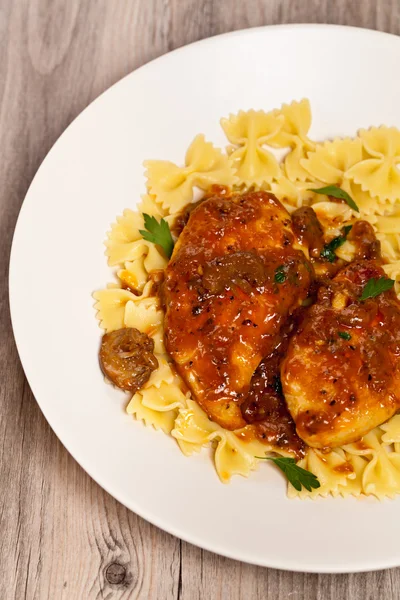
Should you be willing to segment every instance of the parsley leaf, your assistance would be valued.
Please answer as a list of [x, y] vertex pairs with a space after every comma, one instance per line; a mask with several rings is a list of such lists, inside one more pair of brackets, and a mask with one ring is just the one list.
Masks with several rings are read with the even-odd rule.
[[316, 189], [312, 189], [307, 190], [316, 193], [331, 196], [335, 198], [344, 200], [353, 210], [359, 212], [359, 208], [353, 199], [349, 195], [349, 194], [336, 185], [328, 185], [328, 186]]
[[289, 481], [297, 491], [301, 491], [302, 487], [304, 487], [310, 492], [312, 488], [316, 489], [320, 487], [320, 483], [315, 475], [309, 471], [298, 466], [294, 458], [278, 457], [255, 457], [261, 459], [270, 460], [274, 462], [277, 467], [284, 473]]
[[343, 339], [348, 341], [351, 340], [351, 335], [347, 332], [345, 332], [339, 331], [338, 334], [339, 337]]
[[280, 377], [279, 375], [275, 375], [273, 378], [272, 386], [276, 394], [281, 395], [283, 394], [282, 386]]
[[167, 257], [170, 258], [172, 254], [174, 243], [168, 223], [162, 218], [159, 223], [155, 217], [143, 213], [145, 230], [139, 230], [139, 232], [145, 240], [149, 241], [162, 247]]
[[391, 279], [385, 277], [381, 277], [378, 279], [372, 278], [368, 280], [359, 299], [361, 302], [369, 298], [373, 298], [377, 296], [383, 292], [391, 289], [394, 285], [395, 281]]
[[[334, 240], [329, 244], [325, 245], [321, 252], [320, 257], [327, 261], [332, 263], [335, 261], [336, 257], [334, 250], [331, 245]], [[340, 238], [335, 238], [335, 240], [342, 239]], [[338, 247], [340, 246], [336, 246], [336, 248]]]
[[286, 279], [286, 275], [284, 271], [284, 265], [280, 265], [275, 271], [275, 275], [274, 278], [275, 282], [280, 284], [284, 282]]
[[351, 230], [353, 226], [354, 225], [347, 225], [342, 228], [343, 235], [346, 239], [347, 237], [347, 236]]
[[334, 251], [338, 248], [343, 245], [346, 240], [348, 234], [352, 228], [352, 225], [347, 225], [342, 228], [342, 235], [332, 239], [330, 243], [325, 245], [321, 252], [320, 257], [330, 262], [334, 262], [336, 255]]

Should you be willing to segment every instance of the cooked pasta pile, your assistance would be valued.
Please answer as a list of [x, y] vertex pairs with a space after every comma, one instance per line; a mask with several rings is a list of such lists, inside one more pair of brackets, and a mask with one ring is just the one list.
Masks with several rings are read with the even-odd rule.
[[[227, 482], [235, 474], [246, 476], [259, 465], [256, 456], [264, 455], [267, 447], [259, 441], [248, 442], [211, 421], [184, 389], [165, 350], [163, 339], [163, 312], [157, 295], [152, 295], [157, 274], [167, 266], [167, 260], [154, 244], [144, 240], [139, 232], [143, 227], [143, 212], [172, 224], [177, 213], [194, 200], [196, 190], [207, 190], [214, 184], [230, 186], [236, 189], [256, 188], [272, 191], [290, 212], [303, 205], [312, 205], [326, 233], [333, 236], [340, 235], [342, 224], [358, 217], [371, 222], [381, 243], [385, 274], [395, 280], [396, 292], [400, 294], [400, 173], [396, 166], [400, 163], [400, 130], [383, 126], [360, 131], [356, 137], [318, 143], [310, 139], [311, 113], [309, 101], [305, 99], [269, 112], [248, 110], [221, 120], [222, 127], [230, 143], [224, 152], [205, 140], [203, 135], [196, 136], [186, 153], [184, 167], [162, 160], [146, 161], [147, 192], [136, 211], [128, 209], [113, 223], [106, 242], [106, 253], [110, 267], [117, 267], [117, 282], [94, 294], [100, 327], [108, 332], [124, 327], [133, 327], [149, 335], [155, 341], [155, 352], [159, 365], [142, 389], [131, 398], [126, 411], [146, 424], [173, 436], [187, 457], [207, 446], [212, 448], [216, 470], [222, 481]], [[298, 464], [316, 474], [321, 485], [318, 489], [297, 491], [289, 484], [289, 496], [311, 497], [333, 495], [359, 495], [392, 496], [400, 491], [400, 415], [396, 415], [386, 423], [374, 429], [360, 441], [328, 452], [311, 449]], [[328, 198], [310, 191], [333, 183], [349, 193], [361, 210], [357, 214], [346, 204], [333, 203]], [[354, 248], [347, 240], [336, 252], [340, 258], [351, 261]], [[288, 149], [284, 161], [278, 162], [273, 149]], [[132, 294], [126, 287], [140, 291], [140, 295]]]

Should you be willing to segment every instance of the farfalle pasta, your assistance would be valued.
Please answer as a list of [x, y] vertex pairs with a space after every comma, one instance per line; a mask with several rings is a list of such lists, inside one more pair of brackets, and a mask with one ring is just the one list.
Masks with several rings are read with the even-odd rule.
[[[266, 448], [265, 444], [256, 441], [244, 442], [234, 432], [224, 429], [216, 423], [211, 421], [195, 401], [187, 399], [186, 406], [180, 409], [176, 420], [175, 427], [172, 432], [172, 436], [176, 438], [179, 444], [184, 443], [185, 453], [189, 455], [203, 447], [215, 445], [215, 464], [218, 475], [223, 482], [229, 481], [233, 474], [248, 476], [252, 470], [257, 469], [258, 461], [256, 456], [262, 455]], [[191, 450], [192, 444], [194, 448]]]
[[124, 327], [133, 327], [145, 333], [156, 331], [162, 324], [163, 320], [163, 312], [160, 307], [158, 299], [154, 297], [149, 297], [135, 301], [129, 300], [125, 305], [124, 320]]
[[126, 409], [127, 413], [134, 416], [139, 421], [143, 421], [144, 424], [149, 427], [153, 427], [157, 430], [162, 430], [165, 434], [170, 434], [174, 426], [177, 415], [177, 410], [163, 411], [147, 407], [143, 400], [145, 397], [145, 392], [143, 393], [137, 392], [131, 399]]
[[236, 171], [236, 175], [241, 183], [247, 186], [255, 185], [259, 186], [266, 182], [271, 182], [280, 175], [279, 163], [273, 154], [266, 147], [271, 139], [275, 137], [283, 125], [283, 117], [261, 111], [250, 110], [246, 112], [241, 111], [236, 115], [231, 115], [226, 119], [221, 119], [221, 125], [231, 145], [228, 150], [232, 164]]
[[378, 201], [386, 203], [394, 203], [400, 198], [400, 173], [398, 167], [400, 163], [400, 132], [396, 128], [380, 127], [373, 127], [368, 130], [360, 130], [359, 137], [365, 151], [365, 155], [362, 160], [358, 161], [348, 170], [348, 177], [361, 186], [362, 189], [369, 192], [372, 197], [376, 197]]
[[117, 275], [123, 286], [127, 288], [136, 290], [141, 293], [143, 292], [145, 286], [148, 281], [148, 272], [145, 266], [145, 260], [148, 256], [144, 254], [132, 261], [126, 261], [123, 268], [118, 271]]
[[299, 181], [295, 183], [285, 176], [282, 175], [270, 184], [269, 188], [281, 202], [285, 203], [285, 207], [291, 212], [296, 208], [298, 208], [304, 205], [311, 205], [316, 201], [320, 201], [324, 198], [316, 194], [311, 190], [323, 187], [323, 183], [319, 181], [310, 182], [308, 181], [301, 182]]
[[334, 184], [342, 184], [349, 169], [362, 160], [362, 142], [358, 138], [352, 139], [346, 139], [338, 139], [326, 142], [317, 146], [313, 152], [309, 152], [306, 159], [301, 160], [302, 165], [309, 175], [309, 179], [315, 179], [325, 183]]
[[121, 328], [125, 326], [125, 311], [127, 303], [137, 301], [137, 297], [130, 291], [116, 287], [111, 287], [94, 293], [94, 298], [96, 301], [95, 308], [97, 312], [97, 317], [100, 322], [100, 327], [107, 332], [113, 331]]
[[[229, 144], [226, 151], [217, 148], [202, 135], [196, 136], [187, 151], [183, 164], [177, 165], [167, 160], [149, 160], [145, 162], [147, 189], [136, 210], [126, 209], [111, 227], [105, 243], [109, 265], [115, 268], [115, 282], [94, 294], [97, 317], [103, 330], [108, 333], [124, 327], [137, 329], [152, 339], [158, 365], [142, 388], [130, 396], [126, 411], [140, 421], [171, 436], [186, 456], [199, 453], [206, 447], [212, 452], [216, 471], [222, 482], [228, 482], [233, 475], [249, 476], [260, 464], [260, 458], [272, 449], [265, 443], [247, 436], [244, 430], [230, 431], [211, 420], [195, 400], [177, 373], [164, 344], [164, 310], [159, 297], [158, 275], [167, 267], [168, 259], [161, 247], [143, 239], [140, 232], [144, 227], [143, 213], [165, 220], [172, 226], [178, 213], [197, 198], [199, 189], [206, 193], [213, 184], [239, 189], [269, 190], [276, 195], [290, 213], [303, 206], [312, 206], [328, 238], [342, 236], [343, 227], [360, 217], [371, 224], [381, 245], [385, 274], [395, 281], [396, 292], [400, 293], [400, 133], [393, 127], [374, 127], [362, 130], [355, 137], [319, 142], [310, 139], [311, 111], [309, 100], [303, 99], [275, 110], [241, 111], [220, 120]], [[326, 451], [310, 448], [298, 464], [317, 476], [320, 488], [297, 490], [289, 483], [288, 497], [306, 498], [373, 495], [381, 499], [400, 493], [400, 415], [395, 415], [385, 423], [373, 429], [359, 441]], [[349, 194], [359, 208], [359, 214], [347, 206], [317, 191], [328, 185], [336, 185]], [[341, 260], [351, 262], [355, 246], [348, 239], [335, 250]], [[276, 149], [288, 148], [288, 152], [283, 160], [278, 160]]]
[[400, 478], [400, 456], [393, 446], [382, 441], [382, 427], [378, 427], [370, 432], [359, 442], [343, 447], [348, 456], [359, 456], [365, 458], [364, 468], [360, 474], [361, 492], [367, 495], [373, 495], [379, 498], [387, 496], [392, 497], [399, 492]]
[[108, 264], [111, 266], [121, 265], [143, 258], [143, 265], [147, 272], [165, 268], [167, 260], [157, 250], [154, 245], [144, 240], [139, 232], [144, 226], [142, 215], [127, 209], [121, 217], [118, 217], [116, 223], [113, 224], [106, 243], [106, 254], [108, 258]]
[[277, 115], [283, 117], [283, 123], [281, 128], [277, 134], [268, 141], [272, 147], [279, 148], [291, 147], [291, 150], [285, 158], [284, 167], [285, 174], [290, 181], [305, 181], [309, 178], [308, 173], [302, 165], [302, 160], [306, 157], [308, 152], [315, 150], [316, 144], [308, 137], [308, 133], [311, 126], [311, 108], [308, 99], [304, 99], [299, 102], [293, 102], [290, 104], [284, 104], [280, 110], [276, 111]]
[[193, 188], [198, 187], [206, 191], [213, 184], [232, 186], [236, 181], [231, 163], [228, 157], [210, 143], [206, 141], [203, 135], [197, 135], [187, 150], [184, 167], [180, 167], [169, 161], [161, 160], [149, 160], [144, 163], [146, 169], [147, 185], [149, 191], [161, 205], [163, 209], [168, 210], [170, 214], [177, 212], [193, 200]]
[[347, 487], [348, 481], [354, 478], [354, 472], [349, 466], [344, 452], [339, 449], [326, 453], [310, 448], [305, 458], [300, 461], [299, 465], [310, 471], [316, 475], [320, 484], [319, 488], [309, 491], [304, 488], [300, 491], [295, 490], [289, 483], [288, 495], [293, 498], [296, 497], [304, 498], [309, 497], [314, 498], [318, 496], [326, 497], [329, 495], [337, 496], [341, 494], [343, 489]]

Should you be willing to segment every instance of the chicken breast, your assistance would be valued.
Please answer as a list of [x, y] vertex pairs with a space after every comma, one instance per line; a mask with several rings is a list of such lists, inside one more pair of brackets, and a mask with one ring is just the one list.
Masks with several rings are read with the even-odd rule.
[[194, 209], [179, 238], [167, 269], [163, 293], [166, 310], [165, 327], [165, 339], [167, 350], [175, 362], [177, 370], [209, 417], [227, 429], [237, 429], [247, 425], [240, 408], [249, 390], [252, 376], [262, 359], [272, 353], [279, 343], [280, 330], [288, 318], [307, 296], [312, 277], [312, 268], [303, 253], [296, 248], [289, 215], [280, 202], [271, 194], [264, 192], [251, 192], [241, 195], [209, 197]]
[[340, 446], [357, 440], [392, 416], [400, 407], [400, 304], [392, 288], [362, 302], [360, 298], [368, 281], [385, 277], [385, 273], [376, 260], [362, 260], [358, 259], [340, 271], [331, 282], [327, 283], [319, 289], [317, 302], [308, 310], [297, 332], [290, 340], [286, 357], [281, 366], [281, 381], [285, 398], [290, 412], [296, 424], [297, 433], [309, 446], [317, 448]]

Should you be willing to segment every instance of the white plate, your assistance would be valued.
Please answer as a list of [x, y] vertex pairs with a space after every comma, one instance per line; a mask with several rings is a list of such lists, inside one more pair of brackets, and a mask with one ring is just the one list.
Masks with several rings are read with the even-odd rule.
[[144, 188], [142, 161], [147, 158], [161, 158], [181, 162], [192, 138], [200, 131], [219, 146], [225, 143], [218, 119], [242, 108], [271, 109], [294, 99], [310, 98], [313, 111], [312, 138], [352, 135], [361, 127], [384, 124], [400, 126], [400, 82], [392, 67], [400, 61], [400, 38], [366, 30], [329, 26], [283, 26], [249, 30], [221, 36], [183, 48], [150, 63], [119, 82], [85, 110], [56, 143], [36, 175], [21, 210], [11, 252], [10, 291], [13, 326], [20, 356], [31, 388], [45, 416], [64, 445], [94, 479], [123, 504], [156, 525], [192, 543], [221, 554], [260, 565], [302, 571], [341, 572], [377, 569], [400, 565], [400, 500], [379, 502], [372, 499], [331, 499], [316, 501], [287, 500], [284, 480], [277, 471], [264, 464], [248, 480], [236, 477], [230, 485], [221, 485], [206, 451], [192, 459], [183, 457], [173, 439], [140, 424], [124, 413], [124, 396], [105, 384], [97, 363], [100, 332], [94, 314], [91, 293], [112, 279], [104, 255], [103, 240], [111, 222], [126, 207], [134, 208]]

